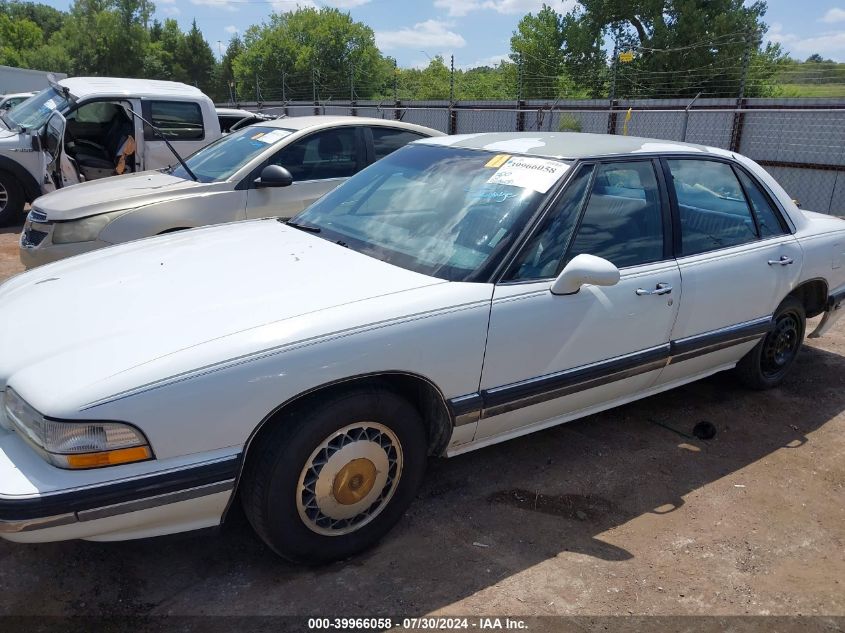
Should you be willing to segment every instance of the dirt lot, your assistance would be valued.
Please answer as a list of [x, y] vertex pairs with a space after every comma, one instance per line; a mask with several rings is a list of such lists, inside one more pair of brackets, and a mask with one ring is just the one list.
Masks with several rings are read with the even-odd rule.
[[[350, 561], [318, 569], [294, 568], [275, 559], [239, 517], [224, 529], [135, 542], [104, 544], [77, 542], [29, 546], [0, 542], [0, 614], [214, 615], [251, 614], [415, 615], [430, 614], [598, 615], [625, 614], [812, 614], [845, 615], [845, 323], [832, 335], [806, 346], [791, 377], [778, 389], [763, 394], [744, 391], [726, 374], [596, 416], [450, 460], [432, 460], [424, 488], [403, 521], [377, 549]], [[0, 233], [0, 278], [18, 270], [15, 230]], [[685, 437], [661, 424], [689, 434], [695, 422], [710, 420], [719, 431], [709, 442]]]

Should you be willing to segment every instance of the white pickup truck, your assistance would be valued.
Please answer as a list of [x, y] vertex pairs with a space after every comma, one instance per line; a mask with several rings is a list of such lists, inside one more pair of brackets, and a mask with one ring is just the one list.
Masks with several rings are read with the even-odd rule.
[[[187, 156], [222, 136], [212, 100], [196, 88], [182, 83], [139, 79], [75, 77], [51, 82], [48, 88], [0, 115], [0, 226], [21, 219], [24, 205], [45, 193], [76, 183], [109, 176], [169, 166], [177, 161], [157, 131], [164, 135], [181, 155]], [[153, 130], [142, 118], [158, 128]]]

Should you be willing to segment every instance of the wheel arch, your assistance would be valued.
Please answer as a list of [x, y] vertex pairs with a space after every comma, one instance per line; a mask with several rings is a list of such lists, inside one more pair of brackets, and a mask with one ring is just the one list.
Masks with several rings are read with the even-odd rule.
[[808, 319], [822, 314], [827, 308], [829, 293], [828, 282], [822, 278], [814, 278], [803, 282], [794, 288], [787, 296], [797, 298], [804, 306], [805, 312]]
[[250, 458], [251, 450], [266, 431], [290, 409], [329, 392], [363, 386], [368, 386], [378, 389], [390, 389], [404, 397], [417, 408], [426, 424], [426, 431], [428, 439], [427, 453], [432, 456], [442, 455], [447, 446], [454, 427], [454, 418], [442, 392], [434, 382], [423, 376], [410, 372], [394, 370], [352, 376], [317, 386], [298, 394], [280, 404], [266, 415], [252, 431], [244, 446], [236, 478], [234, 489], [223, 517], [223, 522], [238, 495], [240, 481], [245, 465]]
[[15, 177], [21, 185], [24, 194], [25, 202], [31, 202], [41, 195], [41, 189], [35, 177], [20, 164], [5, 156], [0, 156], [0, 171], [6, 171]]

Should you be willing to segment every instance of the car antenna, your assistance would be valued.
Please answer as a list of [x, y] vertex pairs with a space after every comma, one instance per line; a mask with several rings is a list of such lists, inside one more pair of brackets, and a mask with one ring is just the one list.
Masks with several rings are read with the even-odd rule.
[[161, 138], [186, 172], [194, 181], [198, 181], [197, 177], [191, 170], [160, 129], [155, 126], [133, 110], [128, 106], [122, 105], [123, 108], [127, 113], [140, 120], [149, 127], [155, 134]]

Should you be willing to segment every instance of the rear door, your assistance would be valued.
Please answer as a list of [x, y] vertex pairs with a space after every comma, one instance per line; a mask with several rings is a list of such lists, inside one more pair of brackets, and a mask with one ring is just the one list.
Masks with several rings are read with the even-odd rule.
[[[142, 101], [142, 115], [162, 132], [180, 155], [184, 158], [207, 145], [204, 121], [201, 105], [194, 101], [164, 100], [152, 99]], [[164, 142], [148, 125], [144, 124], [144, 169], [156, 169], [174, 165], [177, 161]]]
[[255, 188], [251, 183], [247, 200], [247, 218], [276, 217], [290, 218], [356, 173], [366, 165], [366, 146], [361, 126], [344, 126], [317, 131], [292, 142], [281, 149], [265, 164], [275, 164], [286, 168], [293, 177], [293, 185], [281, 188]]
[[659, 385], [723, 369], [738, 361], [768, 330], [770, 317], [783, 299], [797, 283], [802, 263], [802, 252], [765, 188], [745, 169], [731, 161], [695, 158], [665, 158], [663, 164], [678, 233], [675, 246], [683, 287], [683, 298], [672, 336], [672, 361], [660, 377]]

